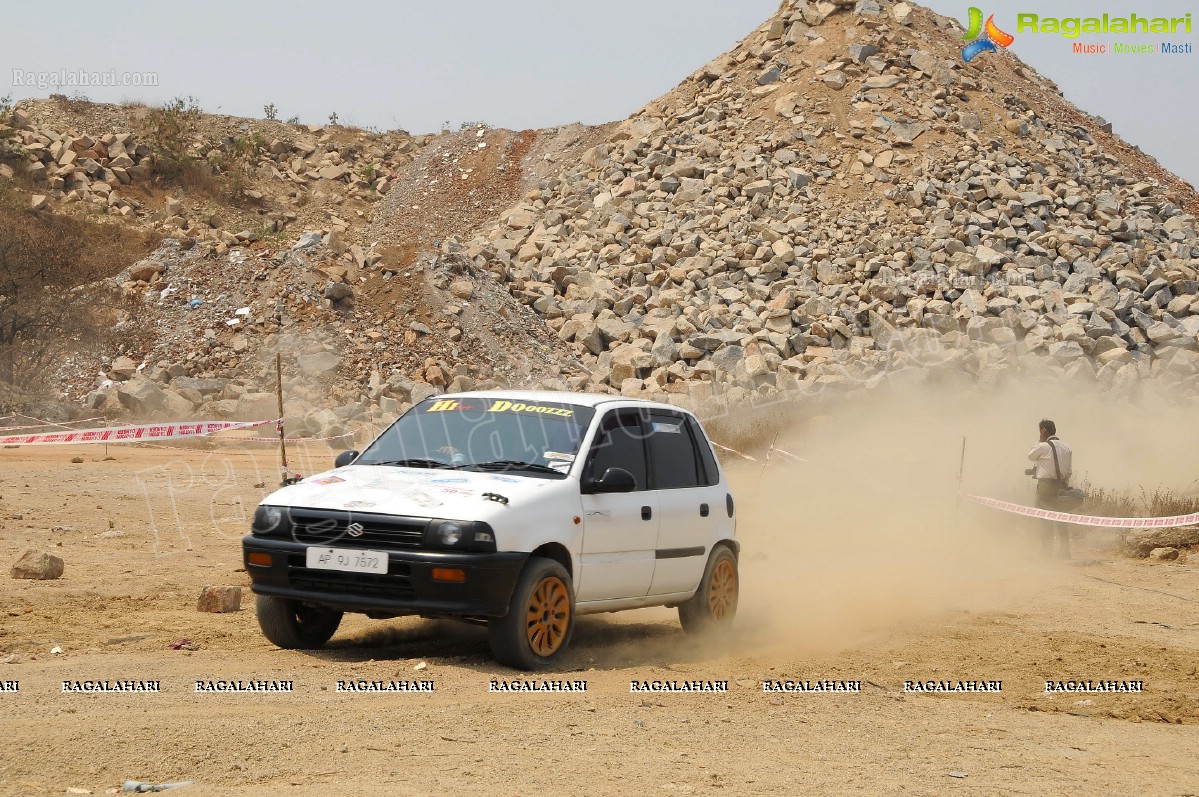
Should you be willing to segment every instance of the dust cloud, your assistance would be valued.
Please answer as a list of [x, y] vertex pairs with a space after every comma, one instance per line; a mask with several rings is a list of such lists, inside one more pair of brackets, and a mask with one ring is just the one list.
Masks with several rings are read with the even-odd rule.
[[[1060, 437], [1074, 450], [1075, 481], [1113, 489], [1195, 488], [1199, 459], [1194, 430], [1195, 398], [1157, 393], [1145, 382], [1135, 400], [1058, 379], [1025, 379], [986, 389], [954, 379], [931, 381], [923, 385], [803, 399], [715, 419], [709, 426], [718, 441], [758, 458], [755, 463], [727, 455], [724, 460], [738, 504], [738, 536], [742, 544], [738, 646], [781, 649], [801, 655], [829, 653], [914, 623], [927, 623], [948, 612], [1001, 610], [1017, 600], [1027, 605], [1044, 585], [1062, 579], [1066, 564], [1041, 559], [1039, 522], [983, 507], [959, 495], [959, 466], [962, 495], [982, 495], [1032, 505], [1035, 485], [1023, 472], [1042, 417], [1056, 421]], [[1076, 560], [1104, 556], [1114, 540], [1113, 531], [1076, 529], [1073, 533]], [[770, 449], [772, 443], [798, 461]]]

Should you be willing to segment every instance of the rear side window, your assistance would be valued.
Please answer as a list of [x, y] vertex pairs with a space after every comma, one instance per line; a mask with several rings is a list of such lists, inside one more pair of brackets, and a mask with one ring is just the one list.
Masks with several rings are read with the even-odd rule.
[[700, 486], [704, 481], [704, 475], [699, 464], [691, 431], [684, 417], [662, 413], [651, 412], [649, 416], [649, 443], [652, 467], [654, 489], [676, 489]]
[[687, 424], [690, 429], [698, 451], [701, 465], [703, 469], [703, 476], [700, 481], [706, 485], [715, 485], [719, 483], [719, 469], [711, 446], [699, 424], [694, 418], [688, 418]]

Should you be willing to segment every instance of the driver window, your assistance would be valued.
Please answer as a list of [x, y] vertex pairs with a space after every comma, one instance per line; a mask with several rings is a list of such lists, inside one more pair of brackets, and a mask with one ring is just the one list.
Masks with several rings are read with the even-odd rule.
[[623, 468], [634, 476], [637, 490], [645, 490], [647, 485], [647, 466], [641, 421], [636, 413], [612, 411], [602, 420], [599, 434], [592, 448], [590, 474], [595, 478], [600, 478], [608, 468], [615, 467]]

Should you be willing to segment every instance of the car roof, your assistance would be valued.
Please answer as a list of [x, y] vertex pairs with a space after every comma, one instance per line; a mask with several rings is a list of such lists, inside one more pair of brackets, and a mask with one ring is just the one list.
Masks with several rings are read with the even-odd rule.
[[690, 413], [684, 409], [673, 405], [610, 394], [561, 391], [507, 390], [486, 390], [437, 395], [424, 400], [429, 401], [475, 397], [515, 400], [526, 402], [547, 402], [566, 403], [596, 408], [604, 404], [620, 404], [673, 410]]

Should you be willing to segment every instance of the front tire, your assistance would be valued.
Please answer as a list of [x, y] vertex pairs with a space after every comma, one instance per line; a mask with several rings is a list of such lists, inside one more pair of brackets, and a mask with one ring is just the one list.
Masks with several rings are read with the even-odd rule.
[[569, 644], [574, 624], [574, 595], [570, 575], [562, 565], [554, 560], [537, 557], [529, 560], [521, 574], [513, 593], [508, 612], [504, 617], [488, 620], [488, 634], [492, 655], [502, 664], [517, 669], [529, 671], [549, 668], [559, 660]]
[[714, 548], [705, 570], [699, 587], [693, 597], [678, 607], [680, 622], [686, 633], [699, 633], [709, 631], [724, 631], [730, 628], [736, 614], [739, 595], [739, 577], [736, 557], [729, 548], [723, 545], [719, 545]]
[[258, 595], [256, 603], [257, 619], [265, 637], [279, 647], [286, 649], [319, 649], [335, 634], [343, 615], [341, 611], [305, 605], [292, 599]]

